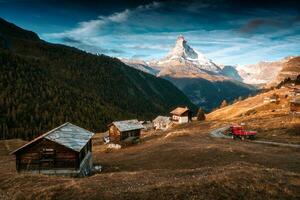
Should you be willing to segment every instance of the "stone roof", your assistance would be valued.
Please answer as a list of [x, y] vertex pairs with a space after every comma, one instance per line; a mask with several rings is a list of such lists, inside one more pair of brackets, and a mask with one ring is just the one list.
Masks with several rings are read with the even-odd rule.
[[136, 119], [131, 119], [133, 120], [116, 121], [112, 123], [112, 124], [116, 126], [118, 130], [122, 132], [127, 131], [142, 129], [144, 129], [144, 126]]
[[59, 144], [75, 151], [80, 152], [81, 150], [88, 142], [94, 134], [94, 133], [91, 132], [68, 122], [38, 137], [19, 148], [13, 152], [11, 153], [15, 153], [18, 151], [35, 142], [43, 138], [45, 138], [49, 140]]

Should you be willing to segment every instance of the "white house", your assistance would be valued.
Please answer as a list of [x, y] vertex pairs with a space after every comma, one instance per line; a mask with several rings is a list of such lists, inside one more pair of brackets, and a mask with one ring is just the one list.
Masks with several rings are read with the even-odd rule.
[[181, 124], [190, 122], [191, 120], [191, 111], [186, 107], [177, 107], [177, 108], [170, 112], [172, 116], [172, 121], [175, 123]]

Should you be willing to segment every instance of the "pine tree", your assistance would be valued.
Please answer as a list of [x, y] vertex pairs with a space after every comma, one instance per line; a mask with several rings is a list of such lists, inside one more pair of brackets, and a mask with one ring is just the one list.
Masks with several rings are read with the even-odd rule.
[[223, 100], [220, 106], [220, 108], [226, 107], [228, 104], [226, 100]]
[[199, 107], [197, 114], [197, 120], [200, 121], [204, 121], [206, 118], [204, 111], [200, 108]]

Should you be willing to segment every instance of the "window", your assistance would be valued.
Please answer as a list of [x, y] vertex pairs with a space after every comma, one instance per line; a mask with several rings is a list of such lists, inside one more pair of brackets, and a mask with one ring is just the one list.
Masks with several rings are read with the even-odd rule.
[[41, 153], [41, 159], [45, 160], [54, 159], [55, 157], [55, 151], [54, 149], [44, 148]]

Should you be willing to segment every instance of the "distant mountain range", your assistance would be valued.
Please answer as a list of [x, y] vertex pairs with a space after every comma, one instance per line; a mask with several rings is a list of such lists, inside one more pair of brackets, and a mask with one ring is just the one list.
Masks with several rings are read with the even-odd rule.
[[18, 27], [0, 18], [0, 138], [31, 138], [64, 122], [69, 121], [96, 132], [106, 130], [107, 124], [114, 120], [134, 118], [146, 120], [152, 119], [158, 115], [168, 114], [170, 110], [178, 106], [189, 106], [193, 111], [197, 108], [181, 91], [168, 81], [129, 67], [117, 59], [102, 55], [98, 56], [84, 52], [80, 50], [63, 45], [53, 44], [40, 40], [37, 34]]
[[195, 50], [190, 46], [181, 34], [177, 39], [173, 48], [165, 57], [159, 60], [155, 60], [148, 62], [122, 59], [123, 62], [135, 68], [143, 71], [166, 79], [170, 81], [174, 84], [188, 96], [192, 102], [208, 111], [219, 106], [223, 100], [232, 101], [237, 98], [246, 96], [255, 93], [255, 87], [246, 84], [242, 82], [242, 79], [235, 68], [231, 66], [225, 66], [222, 68], [209, 59], [203, 54]]
[[239, 72], [238, 73], [244, 82], [248, 84], [259, 85], [260, 87], [264, 87], [268, 88], [268, 87], [277, 85], [278, 84], [286, 78], [296, 79], [297, 75], [299, 75], [300, 73], [299, 56], [289, 56], [277, 61], [268, 62], [264, 61], [262, 61], [256, 64], [249, 65], [242, 67], [238, 67], [235, 69]]

